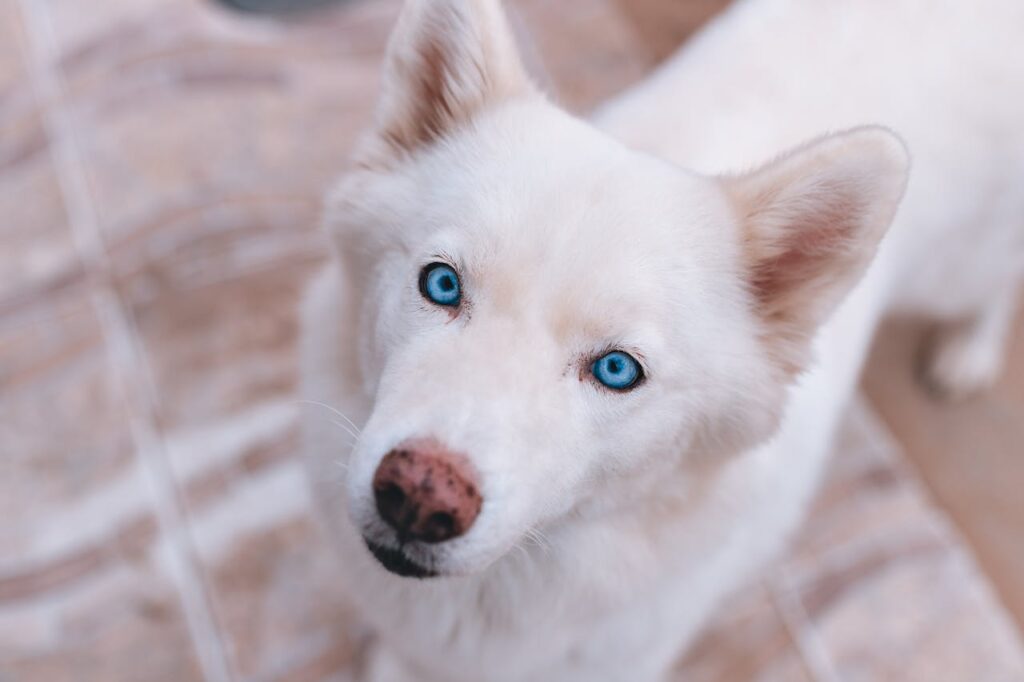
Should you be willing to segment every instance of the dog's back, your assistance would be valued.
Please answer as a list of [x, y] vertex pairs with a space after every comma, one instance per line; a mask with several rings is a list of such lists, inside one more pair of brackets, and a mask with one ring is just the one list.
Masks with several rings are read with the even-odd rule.
[[900, 0], [849, 2], [838, 0], [746, 0], [730, 9], [647, 81], [606, 106], [596, 117], [601, 126], [635, 145], [702, 172], [737, 172], [819, 132], [873, 123], [891, 127], [907, 141], [914, 163], [909, 187], [889, 242], [898, 250], [899, 286], [893, 288], [892, 306], [949, 318], [971, 315], [998, 289], [1020, 275], [1024, 248], [1024, 4], [1015, 0], [985, 0], [969, 3]]

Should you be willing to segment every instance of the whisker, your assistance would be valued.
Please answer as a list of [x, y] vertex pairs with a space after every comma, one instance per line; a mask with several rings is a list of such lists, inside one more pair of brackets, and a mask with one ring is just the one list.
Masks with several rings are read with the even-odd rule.
[[359, 442], [360, 436], [361, 434], [355, 432], [344, 423], [336, 420], [332, 420], [331, 423], [336, 426], [337, 426], [350, 436], [351, 436], [352, 440], [352, 446]]
[[550, 540], [539, 529], [530, 529], [525, 533], [525, 537], [544, 552], [549, 554], [553, 548]]
[[361, 432], [361, 428], [347, 416], [339, 410], [323, 402], [310, 400], [299, 400], [298, 403], [301, 404], [316, 406], [326, 409], [333, 413], [347, 422], [350, 427], [358, 433]]
[[344, 484], [348, 476], [349, 464], [340, 460], [334, 462], [336, 468], [332, 472], [329, 476], [333, 484]]
[[528, 561], [530, 560], [530, 556], [529, 552], [523, 545], [523, 543], [515, 543], [514, 548], [520, 552], [521, 552], [525, 560]]

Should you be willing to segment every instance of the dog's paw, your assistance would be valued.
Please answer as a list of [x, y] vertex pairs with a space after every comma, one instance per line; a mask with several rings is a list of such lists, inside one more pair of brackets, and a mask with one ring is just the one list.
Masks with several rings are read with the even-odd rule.
[[949, 401], [963, 401], [992, 388], [1000, 378], [1003, 368], [1003, 349], [1001, 344], [991, 343], [975, 334], [971, 327], [943, 330], [937, 333], [926, 347], [919, 374], [923, 384], [935, 397]]

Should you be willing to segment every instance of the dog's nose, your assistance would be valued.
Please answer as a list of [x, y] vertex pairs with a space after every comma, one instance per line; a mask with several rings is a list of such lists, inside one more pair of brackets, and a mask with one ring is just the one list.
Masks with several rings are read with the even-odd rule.
[[434, 441], [415, 441], [400, 446], [388, 453], [380, 463], [374, 477], [373, 486], [377, 509], [381, 518], [397, 531], [399, 542], [416, 540], [428, 543], [439, 543], [465, 534], [475, 521], [482, 505], [482, 499], [468, 463], [462, 458], [450, 452]]

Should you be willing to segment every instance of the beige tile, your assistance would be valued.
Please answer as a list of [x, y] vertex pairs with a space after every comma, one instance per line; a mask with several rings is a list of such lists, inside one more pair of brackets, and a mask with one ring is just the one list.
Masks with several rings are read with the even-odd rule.
[[789, 558], [783, 561], [779, 581], [783, 594], [792, 596], [806, 621], [804, 636], [815, 642], [831, 668], [844, 680], [1013, 680], [1024, 673], [1024, 649], [1000, 604], [993, 598], [988, 583], [939, 511], [932, 507], [911, 472], [899, 464], [900, 451], [874, 415], [859, 405], [846, 425], [824, 487]]
[[884, 431], [879, 428], [875, 416], [860, 402], [856, 401], [838, 434], [832, 458], [818, 494], [807, 516], [808, 520], [796, 539], [784, 563], [786, 570], [795, 573], [813, 571], [828, 557], [855, 556], [872, 551], [879, 542], [930, 535], [937, 522], [935, 510], [925, 503], [909, 472], [895, 455]]
[[110, 250], [112, 268], [125, 298], [145, 315], [151, 306], [168, 294], [192, 291], [273, 267], [277, 264], [323, 258], [326, 252], [326, 241], [315, 227], [319, 222], [320, 204], [309, 197], [268, 195], [212, 197], [206, 202], [164, 213], [152, 221], [134, 226], [131, 235], [113, 245]]
[[812, 682], [799, 651], [775, 605], [767, 588], [758, 584], [724, 602], [718, 610], [721, 614], [687, 653], [685, 658], [674, 671], [673, 678], [683, 682]]
[[843, 680], [872, 682], [881, 680], [934, 682], [968, 680], [1009, 680], [1024, 677], [1024, 658], [1021, 646], [1007, 620], [998, 611], [975, 566], [961, 553], [918, 538], [883, 546], [845, 565], [828, 568], [801, 585], [800, 594], [815, 635]]
[[731, 0], [688, 0], [675, 2], [663, 0], [616, 0], [624, 15], [634, 22], [636, 31], [642, 36], [646, 47], [659, 59], [663, 59], [673, 53], [695, 31], [731, 4]]
[[[298, 309], [304, 286], [317, 264], [307, 259], [282, 263], [238, 277], [203, 286], [151, 291], [129, 298], [152, 370], [160, 402], [161, 427], [169, 438], [204, 428], [215, 428], [226, 420], [266, 404], [296, 400]], [[124, 283], [124, 289], [132, 295], [137, 292], [134, 282]]]
[[1017, 325], [1017, 340], [1005, 378], [995, 390], [960, 404], [949, 404], [933, 399], [917, 384], [911, 371], [924, 334], [924, 326], [910, 322], [897, 322], [884, 329], [872, 355], [865, 381], [867, 392], [939, 504], [947, 510], [970, 543], [984, 569], [991, 576], [999, 592], [1020, 623], [1024, 625], [1024, 545], [1024, 500], [1020, 492], [1020, 482], [1024, 480], [1024, 458], [1020, 457], [1024, 440], [1024, 317]]
[[166, 61], [197, 54], [230, 54], [239, 60], [276, 57], [285, 62], [301, 58], [329, 59], [343, 69], [346, 62], [379, 52], [381, 43], [400, 8], [401, 0], [380, 0], [344, 3], [306, 15], [297, 15], [285, 20], [264, 18], [223, 8], [214, 0], [106, 0], [87, 9], [72, 0], [47, 0], [49, 16], [57, 38], [59, 61], [74, 94], [79, 95], [102, 89], [112, 79], [144, 80], [164, 74]]
[[[341, 168], [356, 135], [369, 116], [370, 102], [340, 88], [332, 71], [325, 69], [301, 83], [291, 80], [286, 69], [273, 63], [240, 62], [234, 75], [226, 73], [235, 66], [215, 65], [203, 55], [195, 69], [207, 72], [205, 83], [183, 84], [181, 72], [164, 74], [175, 86], [144, 86], [129, 95], [139, 103], [133, 107], [97, 107], [82, 116], [83, 147], [105, 231], [115, 249], [137, 229], [183, 224], [179, 217], [202, 212], [208, 207], [249, 201], [315, 205]], [[308, 236], [317, 225], [314, 213], [307, 212], [302, 221], [292, 225], [295, 240]], [[374, 82], [376, 71], [368, 66], [346, 74], [364, 90]], [[217, 76], [210, 75], [213, 69], [226, 69]], [[188, 68], [179, 63], [167, 69]]]
[[[106, 0], [88, 5], [70, 0], [40, 0], [38, 4], [52, 27], [57, 49], [61, 55], [90, 56], [95, 52], [101, 50], [105, 42], [113, 42], [112, 35], [119, 35], [127, 27], [144, 25], [153, 18], [166, 18], [160, 10], [165, 12], [175, 4], [182, 6], [188, 3], [173, 3], [166, 0]], [[156, 25], [162, 22], [152, 21]]]
[[238, 538], [229, 551], [218, 557], [209, 557], [216, 603], [221, 621], [230, 636], [234, 656], [241, 674], [247, 678], [286, 681], [324, 682], [351, 668], [356, 657], [362, 634], [355, 615], [341, 591], [333, 561], [309, 517], [297, 516]]
[[28, 77], [28, 66], [25, 58], [28, 47], [18, 0], [0, 0], [0, 124], [5, 119], [18, 113], [24, 113], [31, 101], [31, 89]]
[[679, 679], [724, 681], [830, 679], [876, 681], [1012, 680], [1021, 676], [1024, 649], [987, 583], [951, 529], [929, 503], [912, 472], [901, 464], [899, 449], [868, 407], [858, 401], [843, 424], [825, 482], [802, 530], [787, 555], [766, 576], [768, 587], [753, 587], [721, 605], [715, 618], [677, 669]]
[[13, 601], [0, 596], [0, 679], [24, 682], [134, 682], [145, 679], [157, 682], [200, 682], [202, 678], [178, 601], [167, 576], [134, 547], [121, 547], [108, 550], [119, 558], [88, 579], [29, 599]]
[[[351, 667], [364, 635], [340, 588], [334, 556], [322, 542], [312, 518], [304, 473], [294, 457], [298, 447], [293, 437], [281, 448], [288, 456], [261, 460], [250, 451], [240, 455], [238, 465], [223, 464], [216, 478], [208, 469], [188, 487], [192, 531], [223, 637], [236, 669], [244, 679], [325, 682]], [[203, 480], [208, 486], [198, 495], [196, 480]]]
[[305, 480], [298, 462], [296, 368], [297, 312], [304, 284], [316, 263], [305, 258], [281, 263], [224, 280], [190, 287], [174, 268], [188, 265], [187, 261], [167, 263], [168, 277], [149, 288], [127, 280], [123, 289], [129, 294], [160, 401], [161, 426], [172, 468], [185, 502], [213, 603], [234, 662], [243, 675], [261, 679], [323, 679], [347, 663], [347, 620], [340, 618], [322, 562], [331, 558], [312, 533]]
[[582, 112], [640, 79], [655, 63], [653, 55], [634, 31], [631, 23], [624, 20], [618, 4], [610, 0], [578, 0], [570, 5], [539, 0], [516, 0], [510, 5], [525, 24], [554, 87], [556, 97], [570, 108]]
[[0, 119], [0, 216], [0, 241], [4, 246], [0, 251], [0, 312], [15, 306], [21, 306], [46, 292], [80, 281], [82, 273], [76, 247], [64, 208], [63, 197], [41, 118], [35, 111]]
[[0, 678], [31, 682], [164, 680], [168, 682], [200, 680], [186, 625], [165, 564], [155, 557], [162, 543], [142, 477], [136, 467], [130, 433], [131, 411], [112, 384], [112, 373], [98, 319], [87, 296], [80, 291], [37, 303], [30, 311], [0, 318], [0, 523]]
[[[370, 119], [381, 58], [395, 3], [390, 1], [374, 13], [340, 14], [331, 24], [341, 32], [333, 40], [345, 47], [344, 30], [358, 31], [360, 50], [328, 49], [326, 28], [243, 23], [207, 9], [186, 13], [197, 18], [181, 20], [180, 35], [172, 40], [174, 47], [153, 46], [141, 37], [133, 55], [113, 60], [91, 84], [77, 88], [73, 97], [81, 144], [103, 225], [114, 249], [140, 229], [177, 229], [211, 207], [249, 203], [317, 205], [330, 182], [342, 170], [354, 141]], [[316, 225], [315, 212], [307, 211], [292, 227], [295, 240], [309, 234]], [[157, 24], [158, 13], [146, 19]], [[123, 49], [116, 40], [111, 49]]]
[[38, 544], [48, 542], [49, 535], [70, 536], [60, 545], [61, 551], [76, 544], [74, 536], [53, 526], [53, 520], [108, 489], [131, 471], [133, 449], [129, 427], [131, 412], [114, 386], [99, 321], [87, 295], [77, 291], [46, 305], [38, 303], [30, 313], [0, 319], [0, 447], [4, 454], [0, 459], [0, 544], [6, 549], [0, 557], [0, 568], [33, 557]]

